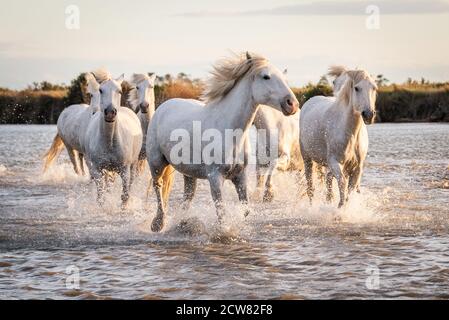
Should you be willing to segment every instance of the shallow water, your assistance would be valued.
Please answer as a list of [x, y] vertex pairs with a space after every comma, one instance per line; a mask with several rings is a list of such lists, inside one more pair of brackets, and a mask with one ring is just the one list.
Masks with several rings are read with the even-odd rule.
[[[64, 154], [48, 173], [42, 174], [40, 157], [50, 145], [56, 130], [55, 126], [0, 126], [0, 298], [68, 298], [72, 299], [135, 298], [241, 299], [252, 298], [272, 299], [335, 298], [449, 298], [449, 124], [380, 124], [369, 127], [370, 149], [362, 185], [362, 194], [353, 195], [346, 209], [338, 210], [333, 206], [323, 204], [322, 186], [317, 186], [318, 197], [311, 208], [303, 195], [304, 187], [292, 174], [279, 173], [275, 179], [276, 197], [271, 204], [260, 203], [260, 195], [253, 194], [252, 214], [245, 219], [232, 186], [227, 183], [225, 197], [228, 210], [226, 224], [228, 241], [214, 241], [215, 212], [207, 184], [202, 181], [191, 210], [185, 214], [178, 206], [182, 196], [182, 179], [177, 175], [170, 202], [170, 214], [165, 232], [158, 234], [149, 232], [149, 223], [156, 212], [153, 193], [146, 202], [147, 171], [137, 182], [133, 192], [129, 212], [123, 213], [119, 210], [120, 188], [117, 180], [104, 208], [100, 209], [96, 205], [94, 188], [87, 179], [75, 176]], [[181, 219], [190, 217], [206, 225], [204, 232], [194, 235], [182, 234], [177, 228]], [[79, 274], [79, 290], [76, 281], [77, 270]]]

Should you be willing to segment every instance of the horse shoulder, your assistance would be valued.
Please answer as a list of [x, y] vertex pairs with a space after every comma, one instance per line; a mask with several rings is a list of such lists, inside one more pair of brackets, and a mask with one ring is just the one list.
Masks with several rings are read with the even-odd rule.
[[139, 119], [137, 115], [131, 109], [124, 107], [120, 107], [119, 110], [118, 117], [118, 121], [117, 125], [119, 125], [121, 129], [121, 132], [128, 134], [134, 137], [142, 137], [143, 133], [142, 132], [142, 127]]

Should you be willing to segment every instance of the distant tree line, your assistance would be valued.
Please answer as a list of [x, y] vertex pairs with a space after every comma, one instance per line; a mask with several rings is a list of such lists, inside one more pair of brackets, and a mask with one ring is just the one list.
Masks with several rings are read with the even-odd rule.
[[[46, 81], [33, 83], [24, 90], [18, 91], [0, 87], [0, 124], [55, 124], [60, 114], [64, 108], [73, 104], [90, 103], [86, 88], [87, 84], [82, 73], [68, 85], [51, 83]], [[381, 73], [375, 77], [379, 89], [377, 102], [378, 122], [401, 122], [432, 121], [449, 122], [449, 83], [431, 83], [423, 78], [419, 81], [409, 79], [403, 84], [391, 84]], [[176, 97], [198, 99], [203, 91], [203, 83], [198, 79], [193, 79], [183, 72], [175, 76], [168, 74], [161, 76], [157, 76], [155, 88], [156, 106], [171, 98]], [[319, 95], [330, 96], [334, 93], [326, 76], [322, 76], [317, 83], [310, 83], [303, 87], [293, 89], [301, 105], [314, 96]], [[122, 85], [123, 92], [122, 105], [127, 106], [127, 95], [131, 86], [125, 81]]]

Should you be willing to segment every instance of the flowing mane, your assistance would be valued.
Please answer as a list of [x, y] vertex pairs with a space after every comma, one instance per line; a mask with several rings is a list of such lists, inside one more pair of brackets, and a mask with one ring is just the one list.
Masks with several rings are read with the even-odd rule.
[[357, 84], [363, 80], [368, 80], [373, 86], [376, 90], [378, 89], [376, 84], [372, 77], [364, 70], [350, 70], [343, 72], [348, 76], [341, 90], [339, 91], [337, 99], [345, 104], [349, 104], [353, 86]]
[[328, 71], [328, 75], [332, 77], [337, 78], [343, 74], [343, 73], [347, 71], [346, 67], [339, 65], [332, 65], [334, 66], [330, 66]]
[[210, 73], [210, 77], [206, 82], [206, 88], [202, 96], [202, 98], [206, 103], [220, 100], [226, 96], [234, 87], [241, 78], [248, 74], [251, 75], [255, 73], [268, 64], [268, 60], [260, 55], [251, 54], [250, 59], [244, 54], [236, 54], [232, 56], [218, 61], [213, 65], [213, 69]]
[[109, 80], [112, 78], [109, 72], [105, 68], [101, 68], [91, 72], [95, 78], [97, 82], [101, 84], [102, 83], [105, 81]]
[[143, 81], [147, 80], [151, 80], [150, 79], [149, 75], [145, 74], [133, 74], [130, 80], [130, 83], [132, 86], [131, 90], [129, 91], [127, 100], [131, 107], [135, 109], [137, 106], [139, 102], [138, 91], [137, 93], [136, 85]]

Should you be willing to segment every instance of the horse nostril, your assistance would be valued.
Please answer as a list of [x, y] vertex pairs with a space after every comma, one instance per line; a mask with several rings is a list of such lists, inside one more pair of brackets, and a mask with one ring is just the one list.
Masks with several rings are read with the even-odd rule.
[[288, 105], [292, 107], [293, 106], [293, 102], [288, 98], [286, 101]]

